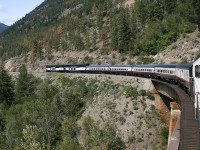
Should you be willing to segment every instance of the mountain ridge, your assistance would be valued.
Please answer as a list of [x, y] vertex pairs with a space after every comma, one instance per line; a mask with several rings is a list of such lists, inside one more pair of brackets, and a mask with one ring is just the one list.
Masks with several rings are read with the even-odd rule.
[[0, 33], [7, 29], [9, 26], [6, 25], [2, 23], [0, 23]]
[[[34, 10], [18, 21], [2, 34], [0, 38], [0, 45], [2, 48], [0, 52], [0, 57], [3, 61], [14, 56], [27, 55], [29, 59], [29, 61], [34, 62], [38, 60], [46, 59], [50, 60], [55, 53], [58, 52], [62, 53], [74, 51], [85, 51], [88, 53], [96, 52], [100, 55], [103, 53], [109, 53], [118, 52], [122, 55], [129, 55], [129, 57], [149, 57], [153, 60], [152, 57], [163, 51], [168, 46], [179, 38], [183, 34], [191, 33], [196, 29], [197, 23], [197, 14], [191, 9], [196, 9], [195, 0], [189, 1], [174, 0], [171, 2], [164, 0], [164, 2], [159, 2], [151, 3], [151, 0], [144, 1], [132, 0], [118, 0], [114, 1], [98, 0], [85, 1], [75, 0], [49, 0], [44, 2]], [[183, 11], [187, 8], [192, 8], [187, 11]]]

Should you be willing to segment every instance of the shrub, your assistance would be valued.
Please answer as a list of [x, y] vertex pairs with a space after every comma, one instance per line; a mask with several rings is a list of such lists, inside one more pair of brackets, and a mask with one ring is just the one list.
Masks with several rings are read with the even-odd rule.
[[86, 64], [91, 64], [93, 61], [93, 57], [91, 57], [87, 55], [87, 56], [84, 57], [83, 63]]
[[162, 144], [162, 145], [166, 145], [167, 143], [168, 137], [168, 133], [169, 131], [167, 127], [166, 126], [162, 126], [164, 127], [161, 127], [160, 132], [161, 138], [162, 142], [161, 140]]
[[138, 59], [138, 63], [141, 64], [149, 64], [153, 62], [154, 62], [154, 58], [147, 57], [141, 56], [139, 56]]
[[117, 136], [116, 138], [112, 140], [108, 143], [107, 148], [109, 150], [122, 150], [126, 148], [125, 144], [121, 139], [121, 138]]
[[122, 116], [120, 116], [119, 120], [122, 126], [126, 121], [126, 119]]
[[155, 100], [155, 98], [151, 93], [149, 90], [147, 93], [146, 91], [147, 98], [151, 100]]
[[136, 88], [131, 86], [127, 86], [123, 88], [125, 89], [124, 90], [126, 97], [128, 97], [137, 98], [138, 94], [138, 92]]
[[141, 96], [145, 96], [146, 95], [146, 91], [144, 90], [140, 90], [139, 93]]
[[104, 47], [100, 49], [100, 53], [103, 55], [107, 55], [109, 52], [109, 48], [105, 47]]
[[131, 143], [135, 142], [136, 140], [136, 139], [135, 135], [128, 137], [128, 142]]

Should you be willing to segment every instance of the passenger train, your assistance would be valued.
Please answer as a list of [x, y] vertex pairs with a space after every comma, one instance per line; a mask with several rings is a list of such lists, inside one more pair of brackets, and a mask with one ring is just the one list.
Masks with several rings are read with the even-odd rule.
[[177, 64], [165, 64], [133, 65], [91, 65], [87, 64], [73, 65], [46, 65], [46, 72], [52, 72], [85, 73], [94, 73], [113, 74], [126, 75], [137, 76], [141, 76], [151, 78], [155, 78], [165, 80], [179, 84], [182, 87], [188, 91], [193, 98], [196, 112], [198, 112], [196, 117], [198, 118], [199, 124], [200, 126], [200, 58], [193, 63]]

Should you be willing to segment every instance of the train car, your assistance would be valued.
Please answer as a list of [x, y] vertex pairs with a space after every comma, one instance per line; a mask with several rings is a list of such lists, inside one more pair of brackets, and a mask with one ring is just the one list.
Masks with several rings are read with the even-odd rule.
[[87, 66], [86, 68], [86, 72], [91, 73], [99, 73], [114, 74], [132, 74], [132, 65], [90, 65], [92, 66]]
[[133, 75], [139, 76], [152, 77], [154, 76], [154, 70], [155, 72], [154, 66], [156, 65], [151, 64], [147, 65], [149, 64], [146, 64], [142, 65], [135, 65], [132, 67]]
[[155, 65], [155, 77], [162, 79], [174, 81], [176, 81], [176, 75], [175, 73], [177, 64], [158, 64], [160, 65]]
[[132, 70], [132, 66], [134, 65], [111, 65], [110, 68], [110, 73], [113, 74], [131, 75], [133, 74]]
[[110, 69], [108, 65], [88, 65], [85, 70], [86, 73], [109, 73]]
[[84, 65], [80, 64], [76, 65], [46, 65], [46, 72], [80, 72], [81, 70], [85, 70], [86, 66], [88, 66], [88, 64]]
[[176, 71], [177, 83], [184, 87], [184, 88], [188, 89], [189, 92], [190, 88], [190, 79], [192, 76], [192, 65], [194, 64], [190, 63], [186, 63], [184, 64], [178, 64], [176, 67]]

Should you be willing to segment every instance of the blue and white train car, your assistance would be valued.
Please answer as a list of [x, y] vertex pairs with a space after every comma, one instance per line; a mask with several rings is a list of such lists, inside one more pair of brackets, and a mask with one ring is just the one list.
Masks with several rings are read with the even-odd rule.
[[143, 65], [135, 65], [132, 67], [133, 75], [137, 75], [141, 76], [150, 77], [154, 76], [154, 72], [155, 68], [154, 70], [154, 65], [150, 64], [149, 65], [145, 64]]
[[107, 65], [90, 65], [86, 66], [85, 72], [90, 73], [108, 73], [110, 69], [111, 68]]
[[121, 74], [130, 75], [134, 74], [132, 72], [132, 65], [111, 65], [110, 68], [110, 73], [117, 74]]
[[82, 65], [46, 65], [46, 71], [49, 72], [80, 72], [80, 70], [85, 70], [85, 67], [88, 65], [84, 65], [80, 64]]
[[172, 80], [175, 81], [176, 79], [176, 75], [175, 73], [177, 64], [158, 64], [160, 65], [155, 65], [155, 76], [162, 79]]

